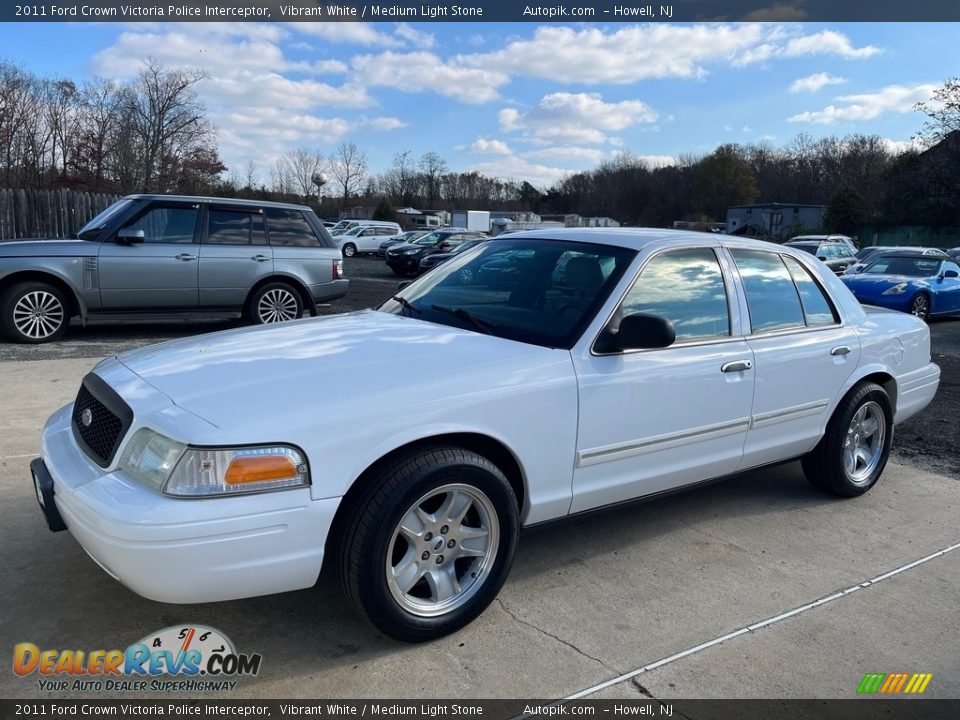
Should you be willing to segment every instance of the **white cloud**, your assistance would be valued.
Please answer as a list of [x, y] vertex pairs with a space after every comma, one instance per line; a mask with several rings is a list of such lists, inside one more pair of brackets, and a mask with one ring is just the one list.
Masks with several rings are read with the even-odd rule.
[[406, 92], [417, 92], [430, 91], [468, 103], [475, 104], [488, 102], [498, 97], [498, 88], [510, 80], [507, 73], [476, 67], [467, 67], [455, 61], [446, 62], [433, 53], [423, 52], [398, 53], [390, 51], [376, 55], [363, 55], [352, 58], [353, 74], [358, 80], [370, 86], [387, 86]]
[[888, 138], [883, 138], [882, 142], [889, 152], [893, 154], [900, 154], [912, 150], [922, 151], [924, 147], [923, 143], [916, 140], [895, 140]]
[[701, 78], [708, 74], [708, 65], [720, 63], [740, 66], [776, 58], [818, 54], [855, 58], [870, 57], [881, 50], [873, 46], [855, 47], [844, 34], [830, 30], [804, 35], [798, 27], [761, 23], [739, 25], [721, 24], [680, 25], [676, 24], [631, 25], [613, 30], [593, 27], [583, 28], [542, 26], [536, 29], [532, 37], [514, 40], [496, 52], [456, 56], [459, 63], [515, 75], [548, 79], [564, 83], [632, 83], [651, 78]]
[[544, 96], [535, 107], [524, 114], [514, 108], [504, 108], [497, 115], [503, 132], [526, 131], [527, 138], [540, 143], [564, 142], [600, 144], [606, 141], [608, 132], [620, 131], [639, 123], [654, 123], [659, 116], [650, 106], [638, 100], [628, 100], [612, 103], [605, 102], [600, 94], [592, 93], [573, 93], [559, 92]]
[[469, 151], [480, 154], [507, 155], [512, 154], [512, 151], [506, 143], [500, 140], [479, 137], [472, 143], [464, 148]]
[[407, 123], [395, 117], [375, 117], [377, 118], [368, 119], [363, 122], [364, 125], [378, 131], [389, 131], [402, 128], [407, 127]]
[[643, 161], [650, 167], [654, 168], [659, 167], [671, 166], [677, 164], [677, 160], [674, 156], [666, 155], [635, 155], [635, 157]]
[[434, 47], [435, 43], [435, 36], [431, 33], [415, 29], [410, 25], [406, 23], [399, 23], [396, 28], [395, 35], [410, 44], [420, 48], [427, 49]]
[[471, 169], [486, 175], [518, 181], [526, 181], [537, 187], [550, 187], [574, 171], [568, 169], [539, 164], [524, 159], [515, 155], [509, 156], [500, 156], [496, 159], [475, 164]]
[[826, 86], [843, 84], [848, 81], [844, 78], [832, 75], [826, 72], [820, 72], [805, 77], [799, 78], [790, 85], [790, 93], [810, 92], [811, 93], [816, 92]]
[[605, 154], [602, 150], [594, 148], [587, 148], [576, 146], [553, 146], [523, 153], [523, 158], [530, 160], [576, 161], [593, 165], [597, 165], [604, 160]]
[[377, 31], [373, 24], [358, 22], [295, 22], [286, 24], [304, 34], [324, 39], [329, 42], [389, 48], [401, 47], [403, 43], [402, 39]]
[[837, 122], [853, 122], [871, 120], [888, 113], [904, 113], [912, 111], [915, 103], [928, 100], [938, 86], [934, 84], [918, 84], [916, 85], [890, 85], [876, 92], [841, 96], [836, 98], [838, 105], [829, 105], [821, 110], [803, 112], [787, 118], [789, 122], [799, 123], [830, 124]]

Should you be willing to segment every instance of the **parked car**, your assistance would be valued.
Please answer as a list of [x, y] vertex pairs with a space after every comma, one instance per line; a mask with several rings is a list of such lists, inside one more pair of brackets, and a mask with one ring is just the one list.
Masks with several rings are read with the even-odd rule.
[[159, 195], [132, 195], [119, 200], [87, 223], [72, 240], [0, 241], [0, 326], [9, 340], [25, 343], [45, 343], [62, 337], [72, 317], [112, 316], [118, 319], [134, 314], [171, 314], [196, 313], [244, 316], [252, 323], [272, 323], [301, 317], [306, 309], [316, 314], [316, 304], [344, 296], [349, 286], [343, 275], [341, 254], [313, 210], [304, 206], [245, 200]]
[[397, 276], [414, 276], [420, 273], [420, 262], [426, 256], [435, 252], [447, 252], [451, 251], [467, 240], [483, 238], [488, 237], [482, 234], [451, 228], [445, 228], [427, 234], [408, 244], [398, 244], [386, 249], [385, 261]]
[[856, 259], [845, 244], [831, 241], [811, 240], [793, 240], [785, 245], [807, 252], [815, 256], [820, 260], [836, 274], [841, 274], [850, 266], [856, 264]]
[[954, 248], [947, 250], [948, 256], [955, 261], [960, 260], [960, 247], [956, 247], [958, 248]]
[[420, 272], [422, 273], [427, 271], [446, 261], [460, 253], [488, 240], [490, 238], [480, 237], [464, 241], [452, 250], [448, 252], [436, 252], [425, 255], [420, 261]]
[[352, 257], [358, 253], [376, 253], [385, 238], [395, 238], [401, 234], [401, 229], [398, 223], [393, 222], [371, 221], [347, 231], [347, 233], [333, 237], [345, 257]]
[[[425, 641], [462, 628], [493, 601], [508, 575], [520, 528], [799, 457], [813, 485], [840, 498], [864, 494], [879, 480], [890, 451], [894, 426], [926, 407], [938, 388], [940, 369], [931, 363], [929, 330], [917, 317], [862, 307], [839, 279], [809, 255], [791, 248], [721, 235], [658, 230], [562, 229], [520, 233], [479, 245], [439, 266], [375, 309], [265, 328], [244, 328], [137, 349], [99, 363], [84, 379], [76, 400], [53, 414], [42, 431], [41, 457], [31, 463], [35, 490], [50, 529], [68, 530], [98, 564], [135, 592], [163, 603], [207, 603], [313, 587], [325, 560], [352, 606], [386, 635], [406, 641]], [[496, 290], [462, 280], [504, 250], [532, 254], [512, 286]], [[398, 381], [397, 365], [430, 370]], [[627, 548], [623, 563], [642, 563], [642, 553]], [[562, 261], [567, 282], [558, 286], [551, 279]]]
[[429, 230], [408, 230], [395, 237], [389, 238], [381, 243], [378, 249], [377, 254], [385, 258], [387, 248], [403, 243], [410, 243], [419, 238], [429, 233]]
[[828, 234], [826, 235], [802, 235], [793, 237], [785, 244], [790, 245], [798, 242], [807, 243], [815, 241], [821, 243], [839, 243], [843, 245], [850, 251], [850, 255], [855, 255], [858, 251], [858, 247], [854, 240], [848, 236], [839, 234]]
[[951, 259], [934, 256], [902, 253], [883, 255], [873, 261], [862, 271], [855, 275], [842, 276], [842, 280], [862, 304], [879, 306], [910, 313], [926, 321], [930, 317], [960, 314], [960, 265]]
[[946, 258], [949, 257], [945, 251], [936, 248], [908, 247], [879, 247], [871, 248], [877, 251], [869, 254], [865, 257], [860, 257], [856, 263], [847, 267], [848, 268], [842, 273], [846, 275], [859, 273], [872, 262], [882, 255], [892, 254], [911, 255], [926, 255]]

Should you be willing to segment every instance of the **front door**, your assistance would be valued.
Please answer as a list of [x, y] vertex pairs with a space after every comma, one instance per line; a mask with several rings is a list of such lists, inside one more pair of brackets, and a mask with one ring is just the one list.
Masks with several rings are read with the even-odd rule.
[[132, 242], [120, 240], [115, 236], [101, 243], [99, 258], [100, 286], [102, 305], [105, 310], [148, 309], [163, 310], [192, 309], [198, 306], [198, 247], [196, 239], [199, 205], [163, 201], [151, 204], [123, 227], [133, 232], [142, 231], [144, 236], [138, 241]]
[[693, 247], [662, 252], [649, 260], [611, 320], [633, 313], [655, 314], [671, 321], [678, 337], [672, 346], [662, 349], [599, 354], [588, 351], [575, 358], [580, 404], [576, 461], [571, 512], [577, 512], [728, 474], [739, 466], [750, 419], [754, 389], [753, 354], [745, 341], [734, 334], [736, 316], [731, 313], [731, 286], [713, 247]]

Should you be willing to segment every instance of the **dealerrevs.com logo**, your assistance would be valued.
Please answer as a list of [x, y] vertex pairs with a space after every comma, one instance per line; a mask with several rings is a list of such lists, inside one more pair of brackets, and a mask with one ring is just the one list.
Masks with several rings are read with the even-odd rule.
[[23, 678], [36, 674], [39, 689], [46, 691], [215, 691], [234, 690], [239, 676], [255, 676], [259, 673], [262, 659], [261, 654], [238, 654], [233, 644], [221, 631], [202, 625], [170, 626], [150, 635], [122, 650], [42, 649], [33, 643], [25, 642], [15, 645], [13, 656], [13, 672]]

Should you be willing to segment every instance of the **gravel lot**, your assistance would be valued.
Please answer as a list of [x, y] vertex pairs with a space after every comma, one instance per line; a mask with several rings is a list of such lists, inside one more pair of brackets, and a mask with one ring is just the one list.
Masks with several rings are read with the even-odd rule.
[[[931, 328], [934, 360], [942, 369], [940, 389], [934, 401], [925, 411], [898, 427], [893, 452], [894, 461], [919, 468], [960, 478], [960, 393], [960, 318], [932, 321]], [[17, 345], [0, 342], [0, 361], [42, 360], [109, 356], [133, 348], [177, 338], [241, 326], [241, 321], [191, 320], [141, 321], [121, 324], [98, 321], [83, 328], [76, 322], [62, 341], [40, 346]], [[400, 281], [379, 257], [356, 257], [345, 260], [345, 273], [352, 280], [348, 296], [319, 309], [323, 315], [374, 307], [389, 297]]]

